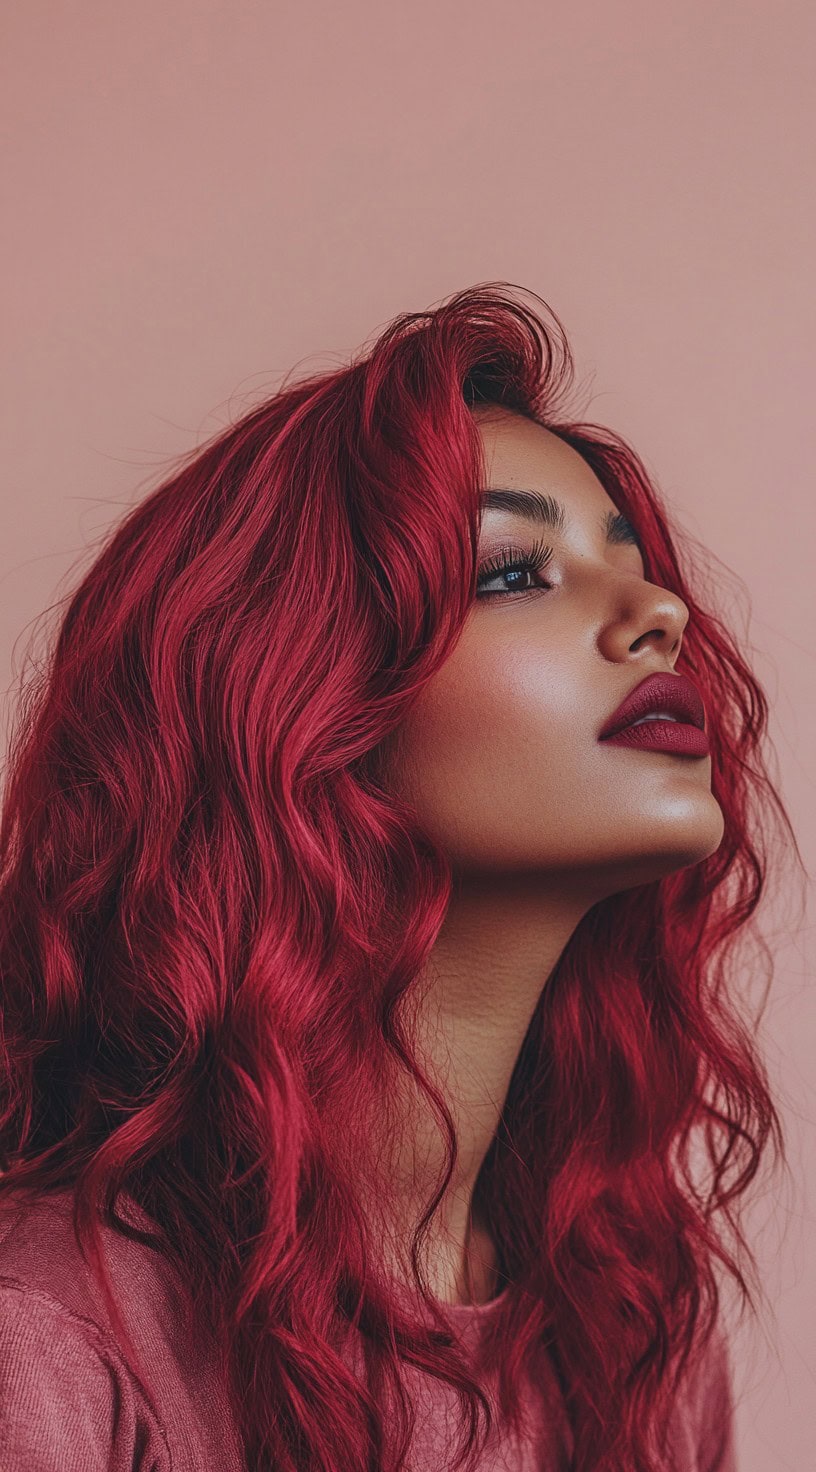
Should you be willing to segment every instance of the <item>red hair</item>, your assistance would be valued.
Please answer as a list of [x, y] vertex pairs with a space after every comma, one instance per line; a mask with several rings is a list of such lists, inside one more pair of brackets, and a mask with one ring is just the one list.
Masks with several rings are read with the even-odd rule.
[[[552, 1353], [574, 1435], [574, 1472], [649, 1472], [658, 1467], [679, 1379], [716, 1327], [716, 1259], [752, 1302], [745, 1272], [756, 1268], [739, 1221], [740, 1202], [770, 1141], [784, 1158], [782, 1132], [760, 1056], [730, 991], [734, 946], [763, 892], [772, 814], [794, 836], [763, 761], [767, 700], [726, 625], [698, 599], [694, 571], [640, 458], [616, 433], [562, 415], [574, 365], [558, 318], [517, 301], [506, 282], [461, 291], [432, 311], [400, 315], [346, 367], [290, 383], [187, 458], [116, 525], [68, 601], [47, 665], [20, 706], [0, 823], [0, 1191], [75, 1188], [74, 1226], [104, 1284], [96, 1216], [170, 1257], [219, 1346], [250, 1469], [403, 1469], [412, 1420], [401, 1372], [407, 1360], [459, 1389], [463, 1414], [460, 1468], [471, 1465], [491, 1409], [453, 1336], [421, 1322], [382, 1272], [355, 1178], [374, 1111], [387, 1108], [400, 1072], [418, 1080], [449, 1134], [451, 1160], [422, 1224], [426, 1227], [453, 1171], [454, 1121], [415, 1058], [409, 1006], [450, 897], [450, 868], [383, 781], [381, 746], [452, 650], [472, 602], [484, 462], [471, 406], [494, 402], [545, 425], [579, 450], [641, 536], [650, 580], [678, 592], [691, 611], [678, 666], [700, 686], [709, 714], [713, 791], [726, 819], [723, 841], [709, 859], [595, 904], [578, 926], [539, 999], [476, 1190], [510, 1293], [494, 1324], [503, 1414], [516, 1417], [518, 1368], [537, 1340]], [[337, 1354], [337, 1334], [362, 1333], [369, 1379], [358, 1379]], [[140, 1235], [115, 1214], [119, 1192], [137, 1200], [158, 1231]], [[382, 1392], [391, 1387], [397, 1403], [386, 1432]], [[709, 1170], [696, 1180], [690, 1153], [698, 1146]], [[420, 1232], [414, 1243], [418, 1291], [434, 1303], [418, 1267]]]

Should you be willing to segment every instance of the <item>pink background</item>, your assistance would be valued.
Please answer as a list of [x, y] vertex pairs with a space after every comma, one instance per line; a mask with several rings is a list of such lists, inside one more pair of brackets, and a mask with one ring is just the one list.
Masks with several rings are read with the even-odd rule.
[[[270, 5], [237, 0], [142, 0], [138, 6], [30, 1], [5, 7], [2, 107], [5, 113], [5, 476], [0, 564], [0, 687], [5, 697], [37, 618], [91, 559], [87, 544], [155, 483], [172, 459], [244, 409], [291, 367], [333, 366], [400, 310], [425, 308], [462, 286], [498, 278], [533, 289], [555, 306], [573, 343], [590, 417], [615, 426], [635, 442], [685, 525], [734, 571], [735, 613], [771, 699], [779, 776], [811, 870], [814, 845], [814, 373], [814, 7], [805, 0], [552, 5], [536, 2]], [[816, 1017], [810, 923], [785, 907], [785, 891], [762, 913], [777, 972], [760, 1033], [786, 1121], [793, 1181], [759, 1189], [749, 1223], [777, 1323], [733, 1329], [740, 1472], [812, 1467], [815, 1393], [813, 1204]]]

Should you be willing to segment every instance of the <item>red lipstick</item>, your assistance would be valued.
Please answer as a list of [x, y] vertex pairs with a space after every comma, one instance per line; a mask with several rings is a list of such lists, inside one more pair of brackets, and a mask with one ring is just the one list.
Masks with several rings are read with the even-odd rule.
[[697, 757], [709, 755], [709, 745], [705, 727], [705, 708], [697, 687], [686, 676], [655, 672], [643, 680], [632, 690], [607, 720], [600, 732], [598, 739], [611, 744]]

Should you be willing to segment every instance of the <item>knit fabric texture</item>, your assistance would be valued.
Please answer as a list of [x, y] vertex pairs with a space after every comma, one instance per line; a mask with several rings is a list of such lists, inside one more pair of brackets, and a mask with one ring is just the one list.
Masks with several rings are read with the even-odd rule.
[[[211, 1346], [190, 1330], [189, 1308], [170, 1264], [156, 1251], [102, 1227], [105, 1255], [117, 1303], [141, 1361], [150, 1367], [150, 1388], [139, 1381], [113, 1331], [101, 1292], [75, 1241], [71, 1220], [71, 1191], [32, 1198], [0, 1197], [0, 1467], [3, 1472], [274, 1472], [247, 1467]], [[672, 1447], [681, 1472], [736, 1472], [731, 1371], [726, 1341], [719, 1328], [675, 1412]], [[481, 1472], [568, 1472], [571, 1439], [550, 1359], [544, 1353], [529, 1366], [523, 1389], [528, 1429], [522, 1441], [511, 1437], [498, 1422], [480, 1462]], [[456, 1395], [450, 1388], [407, 1367], [418, 1418], [411, 1448], [411, 1472], [444, 1472], [455, 1437]], [[445, 1306], [456, 1332], [472, 1345], [503, 1295], [484, 1304]], [[133, 1221], [149, 1228], [151, 1220], [133, 1203]]]

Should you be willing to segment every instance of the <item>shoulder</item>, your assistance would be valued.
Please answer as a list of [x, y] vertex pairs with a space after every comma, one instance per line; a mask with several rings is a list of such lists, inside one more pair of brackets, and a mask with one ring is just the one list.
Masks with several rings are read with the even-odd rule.
[[[117, 1307], [138, 1359], [136, 1366], [118, 1338], [101, 1287], [79, 1247], [73, 1227], [73, 1191], [69, 1188], [46, 1196], [0, 1192], [0, 1373], [4, 1386], [3, 1420], [26, 1423], [26, 1394], [46, 1403], [65, 1395], [77, 1402], [73, 1366], [78, 1366], [84, 1396], [93, 1398], [82, 1413], [82, 1421], [99, 1439], [111, 1436], [110, 1416], [120, 1405], [117, 1435], [133, 1435], [139, 1447], [154, 1452], [144, 1464], [154, 1472], [240, 1468], [239, 1444], [211, 1344], [196, 1326], [193, 1307], [170, 1263], [157, 1249], [132, 1240], [103, 1223], [100, 1228], [104, 1261]], [[116, 1211], [142, 1230], [156, 1230], [155, 1224], [128, 1195]], [[55, 1461], [19, 1461], [34, 1472], [58, 1467], [72, 1470], [74, 1464], [58, 1457]], [[127, 1471], [143, 1466], [132, 1451]], [[90, 1456], [76, 1467], [96, 1467]], [[48, 1343], [49, 1354], [40, 1356], [39, 1343]], [[59, 1410], [60, 1424], [75, 1424]]]
[[[18, 1191], [0, 1195], [0, 1279], [17, 1281], [43, 1293], [72, 1313], [96, 1322], [103, 1331], [111, 1332], [105, 1300], [91, 1267], [81, 1253], [72, 1222], [73, 1193], [70, 1187], [47, 1195], [35, 1195]], [[104, 1260], [121, 1309], [130, 1317], [173, 1320], [182, 1306], [174, 1300], [173, 1284], [166, 1261], [160, 1254], [102, 1224], [100, 1228]], [[126, 1197], [126, 1218], [141, 1228], [150, 1225], [148, 1217]]]
[[172, 1464], [168, 1447], [155, 1414], [120, 1356], [94, 1323], [71, 1312], [56, 1299], [27, 1283], [0, 1275], [0, 1460], [3, 1466], [26, 1468], [33, 1472], [104, 1472], [148, 1472], [170, 1472]]
[[[80, 1249], [73, 1223], [74, 1192], [70, 1187], [46, 1195], [20, 1191], [0, 1195], [0, 1281], [13, 1297], [26, 1294], [32, 1315], [39, 1305], [51, 1304], [53, 1312], [61, 1312], [76, 1325], [83, 1324], [94, 1330], [97, 1342], [115, 1347], [138, 1380], [143, 1365], [160, 1365], [165, 1376], [172, 1361], [183, 1365], [190, 1335], [186, 1315], [189, 1307], [164, 1257], [158, 1251], [129, 1238], [102, 1222], [99, 1227], [103, 1260], [116, 1306], [139, 1361], [134, 1366], [119, 1339], [101, 1283]], [[150, 1229], [150, 1220], [127, 1195], [117, 1211], [139, 1228]], [[149, 1402], [153, 1393], [148, 1386], [143, 1387]]]

